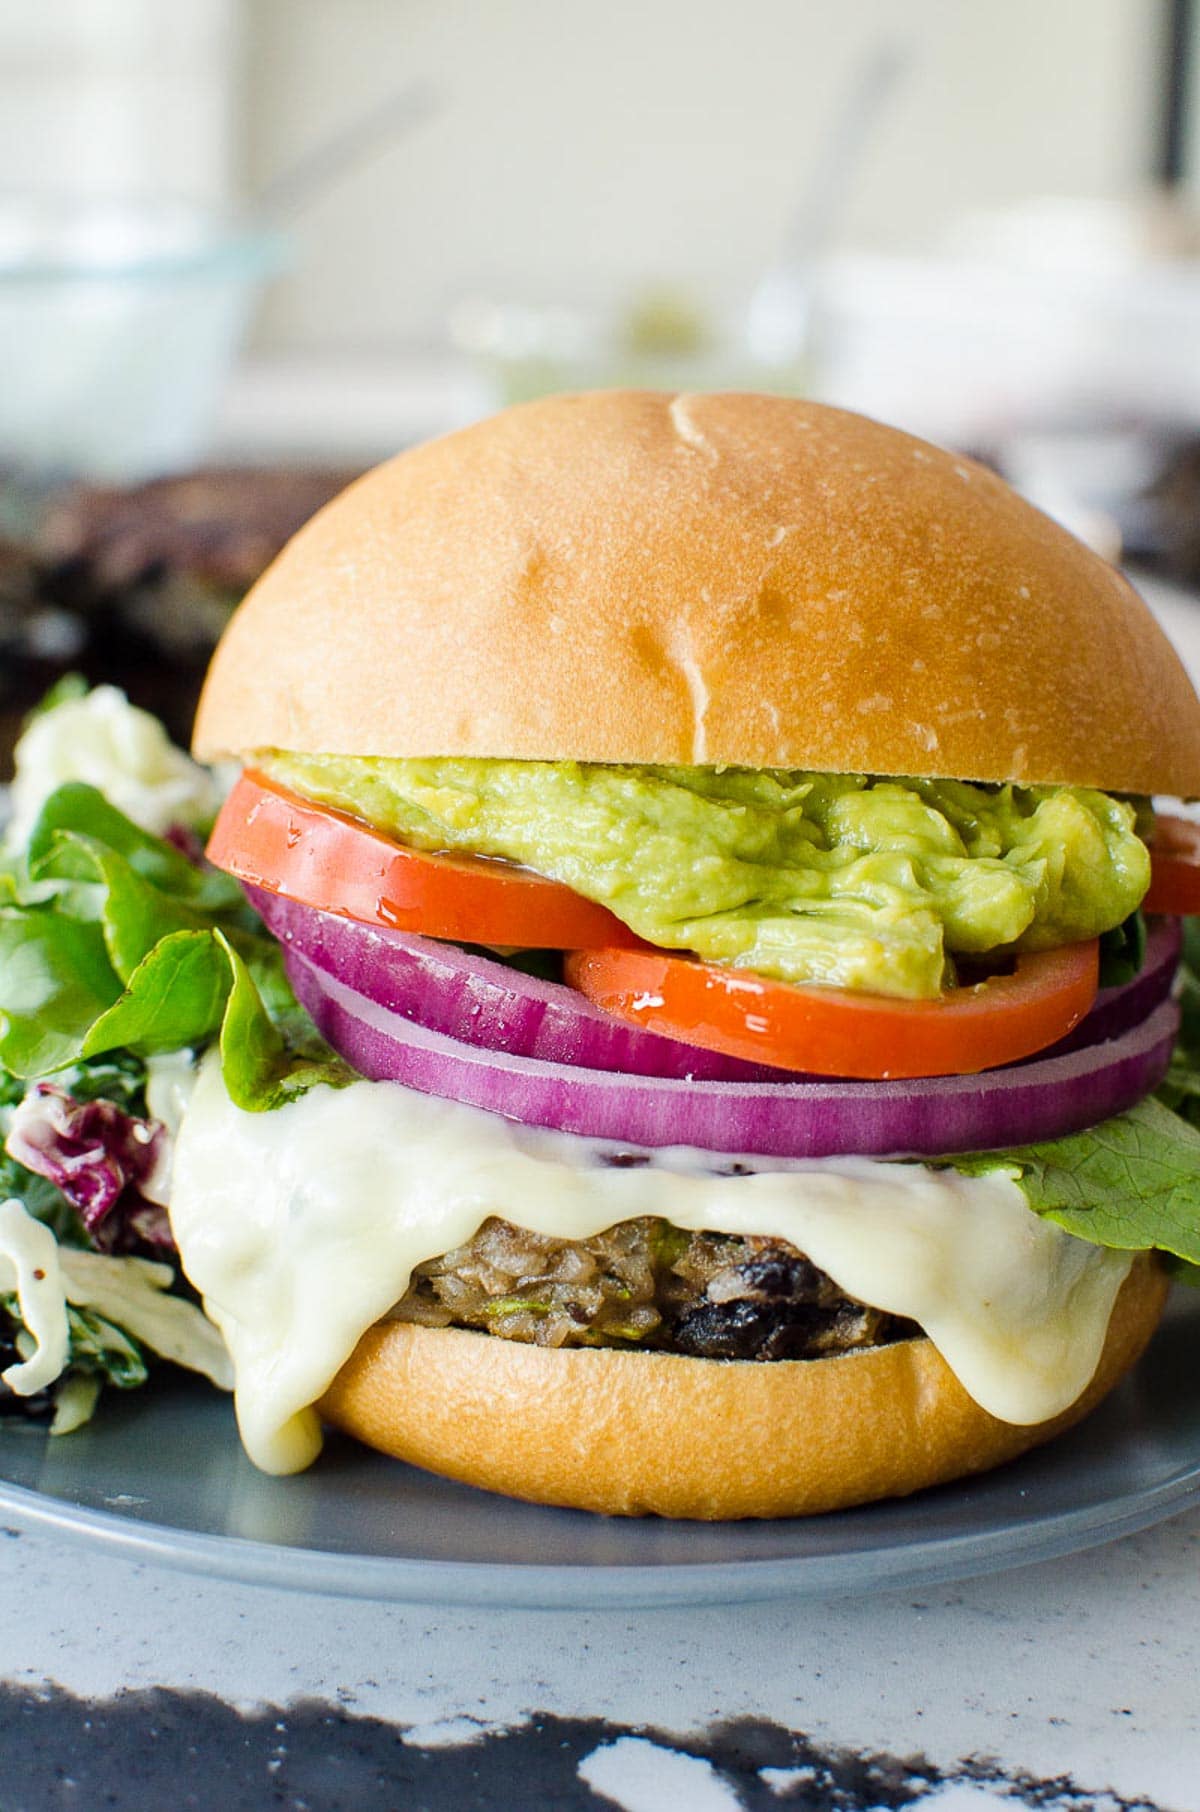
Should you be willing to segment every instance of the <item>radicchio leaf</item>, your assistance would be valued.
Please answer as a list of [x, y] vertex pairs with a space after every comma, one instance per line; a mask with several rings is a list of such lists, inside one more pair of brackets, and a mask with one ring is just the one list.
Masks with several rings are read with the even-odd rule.
[[148, 1247], [159, 1253], [175, 1249], [165, 1205], [165, 1188], [170, 1166], [170, 1135], [160, 1122], [136, 1117], [106, 1099], [82, 1101], [44, 1080], [31, 1087], [11, 1117], [5, 1149], [20, 1165], [52, 1182], [79, 1214], [96, 1248], [106, 1252], [129, 1252]]

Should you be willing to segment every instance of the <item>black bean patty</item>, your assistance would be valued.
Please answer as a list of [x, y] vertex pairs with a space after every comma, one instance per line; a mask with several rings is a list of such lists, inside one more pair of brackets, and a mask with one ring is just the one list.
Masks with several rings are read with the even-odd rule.
[[660, 1219], [641, 1217], [620, 1224], [586, 1241], [572, 1242], [533, 1233], [491, 1217], [469, 1243], [419, 1266], [392, 1317], [428, 1325], [479, 1328], [505, 1338], [544, 1345], [636, 1346], [711, 1358], [774, 1360], [822, 1357], [911, 1337], [920, 1332], [913, 1323], [853, 1301], [792, 1245], [773, 1239], [684, 1232]]

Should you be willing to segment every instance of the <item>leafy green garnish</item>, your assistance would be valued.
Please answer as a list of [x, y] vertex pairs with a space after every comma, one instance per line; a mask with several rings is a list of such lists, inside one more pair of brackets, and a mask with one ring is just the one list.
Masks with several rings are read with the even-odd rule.
[[1147, 1099], [1134, 1108], [1087, 1131], [1052, 1142], [951, 1161], [954, 1168], [973, 1174], [1001, 1171], [1016, 1172], [1032, 1209], [1076, 1236], [1099, 1245], [1126, 1250], [1160, 1249], [1193, 1266], [1200, 1266], [1200, 1133], [1156, 1100]]
[[0, 1010], [0, 1063], [17, 1076], [34, 1077], [63, 1068], [83, 1055], [82, 1033], [121, 994], [120, 984], [107, 957], [100, 927], [41, 905], [28, 908], [0, 907], [0, 973], [3, 977], [3, 1006]]
[[60, 676], [27, 713], [24, 720], [26, 726], [64, 703], [84, 698], [90, 690], [89, 681], [79, 672], [70, 672]]
[[[1200, 1288], [1200, 920], [1186, 919], [1179, 984], [1182, 1024], [1167, 1077], [1154, 1097], [1092, 1129], [1056, 1141], [953, 1161], [954, 1167], [975, 1174], [998, 1170], [1016, 1171], [1031, 1208], [1076, 1236], [1100, 1245], [1125, 1250], [1156, 1249], [1166, 1257], [1170, 1272], [1180, 1281]], [[1138, 958], [1139, 930], [1130, 919], [1111, 937], [1121, 939], [1131, 959]]]
[[124, 992], [84, 1031], [80, 1051], [88, 1057], [123, 1047], [147, 1057], [205, 1043], [215, 1034], [221, 1023], [232, 979], [215, 943], [215, 932], [204, 930], [183, 930], [169, 934], [153, 945], [130, 975]]
[[[269, 985], [257, 986], [252, 970], [220, 932], [215, 934], [227, 957], [232, 980], [220, 1033], [221, 1060], [227, 1088], [235, 1103], [268, 1109], [280, 1106], [320, 1082], [343, 1087], [354, 1075], [344, 1061], [326, 1047], [306, 1020], [303, 1028], [297, 1023], [304, 1015], [289, 991], [276, 946], [270, 946], [276, 961]], [[258, 973], [264, 977], [270, 965], [264, 955]], [[270, 1013], [273, 1004], [279, 1021]], [[290, 1042], [285, 1027], [293, 1032]]]
[[[250, 927], [256, 922], [237, 883], [219, 870], [198, 866], [167, 841], [141, 829], [115, 807], [96, 789], [79, 781], [62, 785], [47, 799], [30, 834], [25, 862], [34, 876], [49, 879], [98, 879], [93, 866], [97, 854], [105, 851], [123, 859], [130, 869], [164, 895], [191, 903], [198, 910], [235, 917]], [[82, 853], [73, 853], [73, 839], [83, 841]]]
[[105, 1382], [122, 1389], [135, 1388], [144, 1383], [148, 1374], [146, 1361], [139, 1343], [116, 1324], [92, 1309], [77, 1307], [68, 1302], [66, 1306], [69, 1334], [69, 1368], [100, 1376]]
[[91, 787], [72, 782], [50, 795], [32, 831], [24, 857], [10, 869], [8, 894], [0, 908], [0, 972], [4, 979], [0, 1027], [0, 1064], [16, 1076], [32, 1080], [110, 1053], [129, 1052], [141, 1057], [201, 1046], [219, 1036], [224, 1077], [235, 1104], [253, 1111], [274, 1107], [317, 1082], [344, 1083], [352, 1074], [318, 1038], [289, 988], [280, 951], [228, 876], [195, 865], [165, 841], [142, 831]]
[[1121, 986], [1134, 979], [1141, 969], [1145, 959], [1147, 934], [1144, 916], [1139, 909], [1111, 931], [1104, 933], [1099, 940], [1099, 987], [1106, 988]]

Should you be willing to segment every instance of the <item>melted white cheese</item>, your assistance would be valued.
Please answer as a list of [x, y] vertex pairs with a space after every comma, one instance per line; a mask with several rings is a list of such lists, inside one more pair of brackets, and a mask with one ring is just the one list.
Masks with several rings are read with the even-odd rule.
[[467, 1241], [492, 1214], [543, 1234], [575, 1240], [640, 1215], [662, 1216], [683, 1229], [770, 1236], [791, 1242], [853, 1297], [919, 1323], [972, 1396], [994, 1415], [1014, 1423], [1039, 1423], [1069, 1406], [1084, 1390], [1097, 1365], [1114, 1300], [1132, 1260], [1069, 1236], [1031, 1211], [1016, 1181], [1003, 1174], [969, 1178], [915, 1164], [850, 1159], [788, 1164], [756, 1161], [753, 1176], [715, 1175], [729, 1161], [684, 1147], [659, 1151], [645, 1167], [612, 1168], [601, 1161], [612, 1146], [520, 1125], [387, 1083], [359, 1082], [339, 1091], [323, 1087], [274, 1112], [251, 1114], [232, 1106], [214, 1056], [206, 1061], [177, 1143], [171, 1217], [184, 1268], [234, 1357], [239, 1424], [249, 1457], [269, 1472], [297, 1470], [315, 1458], [322, 1440], [314, 1405], [364, 1333], [404, 1295], [413, 1267]]

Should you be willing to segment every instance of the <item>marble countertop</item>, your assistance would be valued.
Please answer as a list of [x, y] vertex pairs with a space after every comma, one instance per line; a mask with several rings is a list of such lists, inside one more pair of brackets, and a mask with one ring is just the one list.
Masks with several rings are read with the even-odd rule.
[[0, 1800], [5, 1812], [49, 1812], [49, 1808], [278, 1807], [315, 1812], [375, 1806], [625, 1808], [627, 1812], [713, 1812], [775, 1807], [983, 1812], [1000, 1804], [1073, 1812], [1200, 1812], [1200, 1510], [1075, 1557], [950, 1586], [857, 1599], [641, 1613], [501, 1612], [374, 1605], [235, 1585], [114, 1558], [34, 1532], [0, 1534]]

